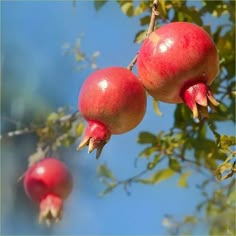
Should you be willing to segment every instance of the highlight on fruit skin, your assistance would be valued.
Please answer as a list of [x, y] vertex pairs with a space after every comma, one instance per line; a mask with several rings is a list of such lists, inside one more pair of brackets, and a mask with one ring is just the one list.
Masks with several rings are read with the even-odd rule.
[[65, 164], [56, 158], [52, 157], [47, 157], [30, 166], [27, 170], [24, 176], [24, 189], [28, 197], [33, 201], [39, 204], [39, 223], [45, 222], [49, 227], [53, 222], [57, 223], [62, 217], [63, 208], [63, 204], [64, 200], [68, 198], [72, 190], [73, 184], [72, 177], [68, 169]]
[[125, 133], [135, 128], [142, 120], [146, 111], [146, 94], [142, 84], [135, 74], [126, 68], [114, 66], [115, 67], [109, 67], [98, 70], [89, 75], [81, 87], [78, 99], [78, 110], [88, 123], [84, 133], [82, 140], [77, 149], [81, 149], [88, 145], [88, 152], [90, 153], [96, 149], [96, 158], [98, 159], [105, 144], [108, 143], [112, 135], [116, 135]]
[[219, 58], [215, 44], [208, 33], [202, 28], [192, 23], [184, 22], [173, 22], [162, 26], [150, 34], [148, 38], [144, 40], [139, 52], [137, 60], [137, 68], [139, 77], [145, 88], [152, 97], [156, 100], [168, 103], [180, 103], [184, 102], [193, 112], [193, 117], [201, 119], [208, 117], [208, 106], [214, 109], [220, 103], [215, 100], [209, 87], [216, 77], [219, 70]]

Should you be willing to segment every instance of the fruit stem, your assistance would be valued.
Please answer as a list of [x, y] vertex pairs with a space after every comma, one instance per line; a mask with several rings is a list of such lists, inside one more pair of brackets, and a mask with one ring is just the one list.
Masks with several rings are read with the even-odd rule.
[[[153, 3], [152, 8], [152, 12], [149, 25], [148, 29], [146, 33], [146, 38], [154, 31], [155, 27], [155, 22], [158, 15], [160, 14], [158, 10], [159, 0], [154, 0]], [[136, 64], [138, 56], [138, 53], [136, 53], [136, 54], [130, 63], [127, 67], [131, 72], [133, 67]]]
[[159, 0], [155, 0], [153, 1], [152, 10], [151, 19], [149, 25], [148, 32], [147, 30], [146, 37], [148, 37], [151, 33], [152, 32], [153, 32], [155, 28], [155, 24], [156, 18], [159, 14], [158, 8], [158, 4]]

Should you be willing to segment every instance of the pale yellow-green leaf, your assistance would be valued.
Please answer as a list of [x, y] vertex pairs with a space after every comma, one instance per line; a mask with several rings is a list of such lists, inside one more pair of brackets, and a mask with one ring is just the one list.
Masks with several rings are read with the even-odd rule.
[[58, 113], [52, 112], [54, 113], [49, 114], [49, 116], [47, 118], [47, 123], [50, 124], [54, 123], [59, 117]]
[[168, 169], [163, 169], [158, 171], [151, 176], [151, 177], [144, 179], [138, 179], [138, 182], [145, 184], [155, 184], [160, 183], [160, 182], [168, 179], [172, 177], [176, 172], [171, 169], [167, 168]]
[[236, 137], [234, 136], [221, 135], [220, 138], [220, 148], [225, 149], [229, 148], [228, 147], [236, 145]]
[[114, 183], [112, 183], [108, 185], [102, 193], [100, 193], [100, 197], [102, 197], [109, 193], [113, 191], [113, 190], [116, 186], [116, 184]]
[[113, 180], [115, 179], [111, 171], [106, 164], [102, 164], [98, 166], [97, 169], [97, 173], [100, 177], [104, 177], [109, 179], [113, 179]]
[[152, 154], [157, 151], [157, 147], [155, 146], [150, 146], [152, 147], [148, 147], [144, 149], [144, 150], [140, 152], [139, 156], [142, 157], [148, 158], [151, 157]]
[[236, 91], [234, 90], [235, 91], [231, 91], [231, 93], [235, 98], [236, 96]]
[[148, 7], [146, 3], [142, 1], [141, 1], [139, 5], [134, 9], [134, 15], [136, 16], [142, 14], [147, 8]]
[[146, 37], [146, 31], [144, 30], [142, 30], [138, 32], [135, 36], [134, 42], [139, 43], [141, 43]]
[[134, 15], [134, 11], [133, 2], [131, 1], [119, 1], [120, 3], [121, 9], [124, 14], [130, 17]]
[[75, 58], [77, 62], [83, 61], [85, 59], [85, 55], [84, 54], [80, 52], [76, 52], [75, 54]]
[[69, 135], [65, 135], [64, 139], [61, 140], [63, 145], [66, 147], [70, 147], [75, 141], [76, 140], [75, 137]]
[[157, 164], [160, 160], [161, 158], [161, 154], [156, 154], [158, 155], [155, 155], [153, 160], [147, 164], [147, 169], [153, 169]]
[[134, 13], [135, 16], [140, 15], [143, 11], [143, 9], [139, 6], [135, 8]]
[[162, 116], [163, 115], [161, 111], [160, 112], [159, 103], [157, 100], [153, 99], [152, 102], [153, 108], [155, 112], [158, 116]]
[[188, 187], [188, 184], [187, 179], [190, 175], [192, 173], [188, 172], [186, 172], [182, 174], [181, 175], [178, 181], [178, 186], [184, 188]]
[[77, 137], [80, 137], [82, 135], [84, 128], [84, 124], [80, 123], [79, 122], [76, 126], [75, 131]]
[[236, 198], [236, 188], [233, 188], [233, 189], [230, 193], [227, 199], [227, 203], [230, 204], [236, 204], [235, 200]]
[[184, 219], [184, 223], [191, 224], [196, 224], [197, 222], [197, 217], [193, 216], [185, 216]]
[[158, 171], [151, 177], [153, 185], [154, 184], [156, 184], [167, 179], [168, 179], [173, 176], [176, 172], [173, 170], [169, 168], [165, 169], [163, 169]]

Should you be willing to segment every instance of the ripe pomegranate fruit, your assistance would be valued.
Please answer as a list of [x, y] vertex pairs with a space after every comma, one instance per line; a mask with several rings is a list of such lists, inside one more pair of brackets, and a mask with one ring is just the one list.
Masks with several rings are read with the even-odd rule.
[[96, 149], [97, 149], [96, 158], [100, 156], [103, 147], [109, 140], [112, 134], [121, 134], [129, 131], [136, 127], [143, 119], [146, 109], [146, 94], [141, 82], [130, 70], [122, 67], [108, 67], [94, 72], [85, 80], [81, 88], [78, 100], [78, 108], [82, 116], [89, 122], [83, 138], [77, 149], [81, 149], [87, 145], [89, 153]]
[[40, 207], [39, 221], [42, 222], [44, 219], [48, 225], [53, 221], [57, 222], [62, 217], [63, 202], [69, 195], [72, 190], [72, 177], [68, 169], [63, 162], [55, 158], [49, 157], [35, 163], [29, 167], [25, 174], [24, 179], [24, 187], [25, 191], [29, 198], [38, 203], [39, 203]]
[[219, 104], [214, 98], [209, 87], [218, 73], [219, 61], [217, 50], [214, 43], [206, 31], [200, 27], [194, 24], [185, 22], [173, 22], [165, 25], [152, 32], [148, 38], [142, 44], [137, 60], [137, 68], [140, 79], [149, 94], [157, 100], [169, 103], [179, 103], [183, 102], [192, 110], [194, 118], [199, 117], [200, 119], [208, 116], [207, 105], [213, 108]]

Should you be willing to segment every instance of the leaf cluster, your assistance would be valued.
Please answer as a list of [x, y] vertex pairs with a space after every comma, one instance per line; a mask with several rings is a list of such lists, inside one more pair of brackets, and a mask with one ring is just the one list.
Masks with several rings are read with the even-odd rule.
[[[189, 186], [187, 180], [193, 170], [198, 172], [204, 176], [205, 180], [199, 188], [206, 199], [196, 207], [198, 211], [204, 209], [205, 213], [206, 219], [202, 219], [210, 225], [208, 233], [212, 235], [235, 234], [234, 214], [235, 206], [230, 199], [235, 195], [235, 191], [232, 190], [235, 185], [234, 176], [235, 170], [235, 148], [236, 142], [235, 136], [231, 135], [221, 134], [217, 131], [218, 127], [224, 125], [224, 122], [230, 122], [234, 127], [235, 123], [235, 73], [235, 1], [211, 1], [203, 0], [199, 1], [171, 0], [158, 0], [158, 10], [160, 14], [156, 22], [157, 28], [166, 23], [176, 21], [185, 21], [195, 23], [203, 27], [211, 36], [217, 47], [220, 59], [220, 71], [215, 81], [211, 86], [212, 91], [221, 104], [214, 112], [210, 112], [209, 119], [200, 122], [192, 119], [191, 114], [188, 108], [181, 104], [177, 105], [174, 114], [174, 122], [172, 127], [166, 132], [153, 133], [146, 131], [140, 133], [137, 140], [138, 144], [145, 146], [140, 153], [138, 159], [143, 159], [147, 162], [146, 167], [143, 172], [127, 179], [127, 181], [122, 181], [116, 180], [114, 183], [126, 184], [131, 182], [135, 183], [150, 184], [156, 184], [179, 174], [178, 186], [183, 187]], [[133, 42], [140, 43], [145, 39], [150, 19], [152, 1], [144, 1], [117, 1], [122, 12], [129, 17], [139, 17], [140, 29], [136, 34]], [[193, 226], [200, 222], [196, 216], [187, 216], [184, 220], [178, 224], [178, 229], [175, 227], [174, 233], [183, 232], [184, 227], [190, 225], [189, 232], [193, 231]], [[161, 115], [157, 101], [153, 101], [153, 108], [158, 115]], [[210, 193], [204, 189], [211, 185], [215, 185], [215, 190]], [[98, 10], [108, 1], [104, 1], [97, 9]], [[167, 163], [166, 167], [160, 167], [163, 162]], [[219, 183], [218, 181], [222, 181], [227, 179], [228, 182]], [[113, 184], [112, 189], [118, 186], [118, 184]], [[214, 26], [208, 22], [215, 22]], [[221, 217], [222, 212], [226, 213]]]

